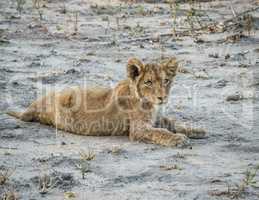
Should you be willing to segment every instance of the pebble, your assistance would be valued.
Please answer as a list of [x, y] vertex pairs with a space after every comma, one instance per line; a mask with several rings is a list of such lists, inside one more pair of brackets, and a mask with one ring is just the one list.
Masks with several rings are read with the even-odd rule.
[[238, 93], [235, 94], [227, 96], [226, 101], [238, 101], [243, 99], [243, 95], [242, 95]]

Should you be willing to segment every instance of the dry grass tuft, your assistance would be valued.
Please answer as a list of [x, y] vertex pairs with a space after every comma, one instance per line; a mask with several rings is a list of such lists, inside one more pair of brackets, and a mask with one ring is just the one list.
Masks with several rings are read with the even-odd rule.
[[1, 198], [0, 196], [1, 200], [18, 200], [18, 195], [13, 191], [7, 191], [9, 192], [5, 192]]
[[176, 159], [185, 159], [185, 154], [178, 152], [177, 153], [175, 156]]
[[245, 176], [241, 181], [240, 183], [233, 187], [230, 187], [228, 184], [228, 188], [227, 191], [213, 191], [209, 193], [212, 196], [226, 196], [232, 199], [237, 199], [241, 197], [245, 194], [247, 188], [251, 187], [258, 188], [259, 188], [259, 184], [258, 184], [256, 179], [255, 178], [259, 169], [259, 165], [254, 168], [256, 169], [247, 170], [245, 174]]
[[20, 16], [24, 8], [24, 6], [26, 2], [25, 0], [16, 0], [16, 9], [19, 13]]
[[6, 183], [9, 179], [12, 174], [13, 174], [15, 170], [7, 169], [4, 169], [0, 170], [0, 185], [2, 185]]
[[234, 199], [235, 198], [239, 198], [245, 191], [247, 187], [259, 187], [256, 180], [255, 179], [257, 172], [259, 169], [259, 165], [253, 170], [247, 170], [245, 174], [245, 176], [239, 185], [237, 185], [237, 187], [231, 190], [230, 188], [229, 192], [230, 190], [230, 197]]
[[96, 155], [95, 155], [94, 151], [93, 151], [89, 149], [86, 153], [86, 151], [81, 151], [79, 152], [80, 156], [81, 161], [82, 160], [85, 160], [90, 161], [94, 159]]
[[174, 165], [162, 165], [161, 164], [160, 169], [167, 171], [174, 170], [183, 170], [183, 168], [182, 168], [176, 164], [172, 164]]
[[91, 170], [90, 171], [90, 166], [89, 161], [93, 160], [94, 159], [96, 155], [95, 154], [92, 150], [88, 150], [87, 152], [83, 151], [79, 152], [80, 156], [80, 160], [79, 164], [76, 164], [76, 167], [80, 170], [82, 177], [82, 179], [85, 179], [85, 174], [90, 172]]
[[39, 188], [40, 194], [44, 194], [48, 193], [53, 184], [52, 185], [52, 181], [51, 177], [45, 174], [45, 176], [44, 174], [41, 178], [40, 176], [39, 184]]
[[65, 199], [72, 199], [76, 198], [76, 194], [73, 192], [65, 192], [64, 195]]
[[109, 151], [108, 149], [108, 153], [110, 153], [114, 155], [120, 155], [123, 151], [123, 149], [121, 147], [117, 146], [113, 146]]

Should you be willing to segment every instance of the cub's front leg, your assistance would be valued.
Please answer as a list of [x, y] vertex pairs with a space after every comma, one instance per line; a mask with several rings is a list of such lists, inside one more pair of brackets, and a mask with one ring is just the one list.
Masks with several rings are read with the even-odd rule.
[[146, 122], [131, 122], [130, 129], [130, 135], [129, 133], [130, 140], [135, 140], [144, 142], [149, 143], [158, 144], [160, 145], [173, 147], [178, 146], [184, 146], [188, 144], [189, 143], [188, 139], [185, 135], [181, 134], [175, 134], [166, 129], [160, 128], [155, 128], [150, 125], [145, 123]]
[[174, 119], [170, 119], [165, 117], [160, 117], [156, 120], [155, 125], [156, 127], [168, 129], [168, 130], [173, 132], [176, 133], [181, 133], [185, 135], [190, 138], [195, 139], [201, 139], [206, 137], [206, 132], [204, 129], [198, 128], [192, 128], [194, 127], [184, 125], [178, 122]]

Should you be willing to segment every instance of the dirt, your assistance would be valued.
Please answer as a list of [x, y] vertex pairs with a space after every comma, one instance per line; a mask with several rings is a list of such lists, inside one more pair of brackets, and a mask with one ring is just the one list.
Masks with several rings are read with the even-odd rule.
[[[255, 27], [252, 34], [243, 33], [247, 36], [229, 41], [225, 39], [237, 32], [226, 31], [222, 33], [201, 34], [198, 38], [187, 36], [178, 38], [164, 37], [155, 40], [159, 34], [172, 33], [172, 19], [169, 5], [165, 3], [123, 3], [119, 1], [53, 0], [44, 1], [45, 7], [33, 8], [32, 2], [28, 0], [22, 7], [21, 12], [17, 11], [16, 0], [0, 1], [0, 139], [0, 170], [8, 169], [12, 172], [6, 183], [0, 186], [0, 199], [7, 191], [13, 191], [19, 199], [30, 200], [37, 199], [65, 199], [65, 192], [73, 192], [76, 199], [193, 199], [197, 200], [218, 199], [229, 199], [228, 186], [235, 187], [244, 179], [246, 170], [255, 168], [259, 163], [259, 103], [258, 99], [259, 73], [258, 67], [259, 61], [258, 47], [259, 43], [259, 14], [258, 10], [251, 13], [255, 20]], [[162, 111], [166, 116], [173, 116], [186, 123], [205, 128], [208, 132], [208, 138], [191, 141], [191, 148], [169, 148], [129, 141], [127, 137], [83, 137], [59, 131], [54, 128], [34, 123], [21, 122], [5, 114], [6, 110], [23, 110], [36, 98], [53, 89], [60, 89], [77, 85], [97, 85], [113, 87], [118, 81], [126, 78], [125, 66], [129, 57], [138, 57], [146, 61], [174, 55], [184, 61], [183, 66], [189, 73], [178, 73], [169, 102]], [[223, 21], [233, 17], [232, 7], [236, 14], [257, 6], [256, 1], [233, 0], [206, 2], [201, 3], [202, 10], [207, 13], [212, 20]], [[95, 154], [95, 158], [87, 163], [88, 169], [84, 179], [78, 166], [80, 162], [80, 151], [88, 152], [90, 148]], [[257, 187], [248, 186], [239, 198], [249, 200], [259, 199], [259, 191]], [[182, 3], [177, 16], [180, 31], [187, 27], [183, 22], [185, 11], [189, 9], [189, 4]], [[40, 192], [42, 177], [48, 177], [47, 192]], [[259, 183], [259, 174], [254, 177]]]

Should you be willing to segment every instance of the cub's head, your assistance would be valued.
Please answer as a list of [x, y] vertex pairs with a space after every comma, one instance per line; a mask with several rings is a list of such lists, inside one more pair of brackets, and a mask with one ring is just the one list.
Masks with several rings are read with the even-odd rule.
[[144, 64], [139, 59], [133, 58], [128, 61], [127, 67], [127, 71], [128, 77], [131, 81], [131, 85], [134, 89], [137, 97], [141, 99], [146, 100], [154, 104], [162, 104], [167, 102], [171, 86], [177, 71], [178, 63], [176, 58], [172, 58], [164, 60], [159, 63], [150, 63]]

